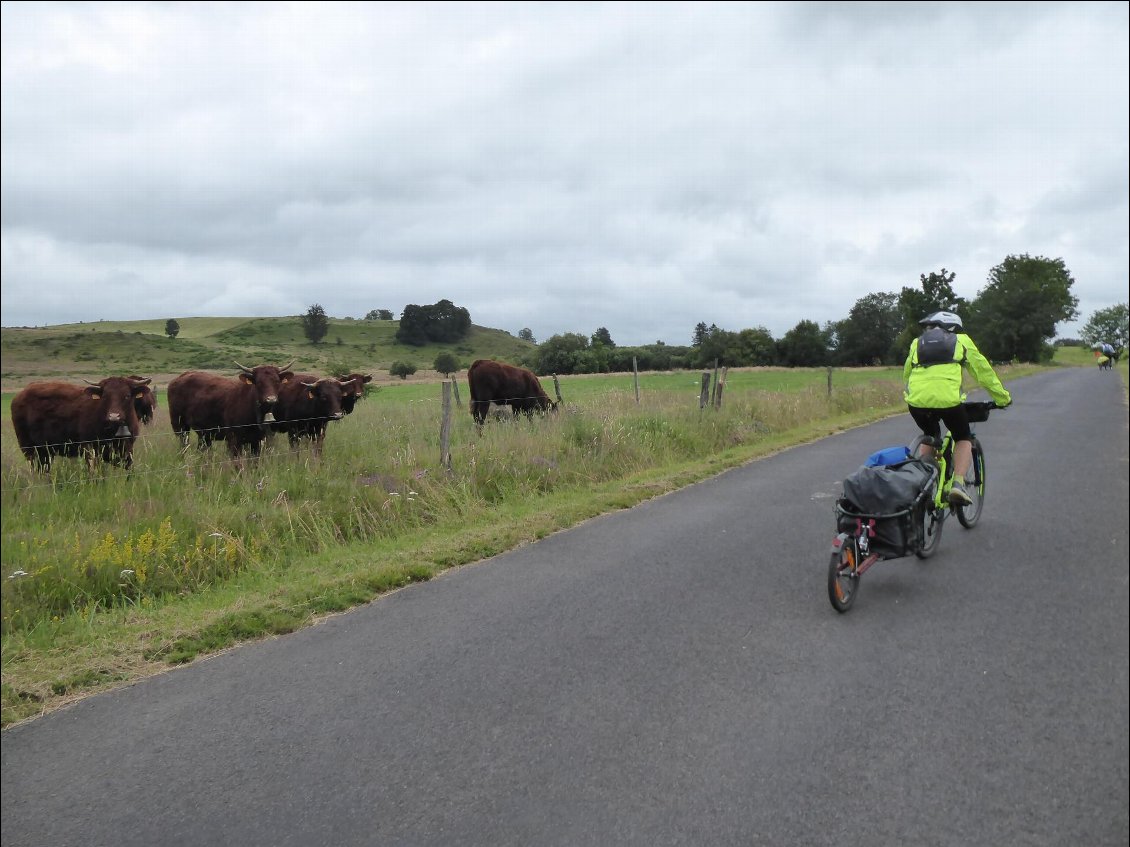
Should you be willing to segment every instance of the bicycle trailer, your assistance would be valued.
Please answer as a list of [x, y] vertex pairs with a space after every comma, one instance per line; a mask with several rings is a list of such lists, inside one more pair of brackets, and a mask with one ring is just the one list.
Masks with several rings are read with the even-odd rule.
[[843, 481], [843, 496], [837, 500], [834, 508], [837, 521], [837, 530], [858, 538], [861, 555], [873, 553], [883, 559], [899, 558], [913, 553], [921, 542], [922, 518], [929, 504], [938, 472], [934, 464], [915, 458], [889, 465], [863, 466]]

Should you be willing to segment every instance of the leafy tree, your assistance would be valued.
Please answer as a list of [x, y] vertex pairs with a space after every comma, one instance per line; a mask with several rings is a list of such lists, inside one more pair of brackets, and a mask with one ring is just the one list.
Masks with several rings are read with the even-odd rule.
[[891, 364], [897, 356], [895, 342], [903, 328], [903, 315], [899, 306], [900, 296], [892, 293], [873, 293], [860, 298], [852, 307], [847, 318], [836, 325], [837, 361], [847, 365]]
[[829, 363], [828, 336], [817, 323], [807, 320], [802, 320], [785, 334], [778, 343], [778, 355], [780, 363], [792, 367], [813, 367], [825, 365]]
[[460, 369], [460, 364], [453, 354], [446, 352], [442, 352], [436, 356], [433, 365], [433, 369], [449, 378], [454, 373]]
[[525, 327], [518, 332], [518, 338], [533, 343], [537, 343], [531, 328]]
[[466, 336], [471, 326], [471, 318], [466, 308], [456, 306], [449, 300], [445, 299], [428, 306], [421, 306], [413, 304], [405, 306], [396, 336], [397, 341], [416, 346], [422, 346], [430, 342], [451, 342], [460, 340]]
[[366, 314], [364, 319], [369, 321], [378, 320], [393, 320], [393, 314], [391, 310], [385, 309], [373, 309]]
[[565, 333], [553, 336], [539, 345], [534, 358], [535, 364], [534, 370], [542, 374], [568, 374], [590, 372], [591, 362], [585, 355], [589, 347], [589, 339], [578, 333]]
[[166, 321], [165, 328], [165, 334], [169, 337], [175, 339], [179, 333], [180, 329], [179, 322], [175, 319], [171, 318]]
[[310, 342], [315, 345], [321, 342], [328, 332], [328, 320], [322, 307], [318, 304], [313, 304], [302, 318], [303, 332]]
[[427, 330], [428, 322], [428, 316], [425, 307], [409, 303], [403, 310], [395, 337], [398, 342], [414, 346], [423, 346], [427, 344], [429, 339]]
[[607, 348], [615, 348], [616, 344], [611, 337], [608, 329], [604, 327], [600, 327], [591, 335], [591, 342], [594, 346], [599, 344]]
[[1122, 303], [1107, 308], [1098, 310], [1094, 312], [1083, 329], [1081, 334], [1084, 341], [1091, 345], [1107, 342], [1116, 348], [1128, 345], [1128, 303]]
[[417, 369], [415, 365], [399, 361], [395, 361], [390, 367], [389, 372], [391, 376], [398, 376], [403, 380], [415, 373]]
[[740, 349], [741, 366], [764, 366], [776, 364], [777, 354], [776, 343], [768, 329], [762, 326], [747, 329], [739, 330], [737, 342]]
[[1050, 361], [1055, 349], [1048, 343], [1054, 337], [1057, 323], [1072, 320], [1077, 314], [1078, 299], [1070, 292], [1074, 280], [1061, 258], [1050, 259], [1026, 255], [1010, 255], [999, 265], [990, 270], [988, 283], [969, 307], [966, 328], [984, 354], [992, 361]]

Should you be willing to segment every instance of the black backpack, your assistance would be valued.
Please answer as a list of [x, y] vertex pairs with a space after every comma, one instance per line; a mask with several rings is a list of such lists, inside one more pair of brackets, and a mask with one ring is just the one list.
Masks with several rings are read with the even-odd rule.
[[922, 333], [917, 342], [918, 347], [917, 364], [923, 367], [939, 364], [953, 363], [957, 340], [956, 334], [947, 331], [939, 327], [930, 327]]

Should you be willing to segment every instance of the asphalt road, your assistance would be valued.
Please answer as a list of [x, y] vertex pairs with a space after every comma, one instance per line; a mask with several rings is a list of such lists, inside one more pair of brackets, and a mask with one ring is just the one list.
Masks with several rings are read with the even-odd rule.
[[1117, 374], [1074, 368], [1014, 382], [1015, 406], [979, 426], [991, 473], [984, 518], [972, 532], [949, 520], [934, 559], [881, 562], [866, 575], [853, 610], [840, 616], [828, 604], [825, 579], [839, 482], [876, 449], [910, 440], [914, 426], [906, 415], [780, 453], [681, 491], [395, 593], [291, 636], [249, 645], [10, 729], [2, 735], [2, 845], [805, 845], [986, 845], [1124, 845], [1128, 843], [1128, 411]]

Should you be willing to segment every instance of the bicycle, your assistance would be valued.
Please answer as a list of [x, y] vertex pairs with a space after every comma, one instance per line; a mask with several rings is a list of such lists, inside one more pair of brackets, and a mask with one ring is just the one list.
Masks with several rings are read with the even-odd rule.
[[[954, 513], [964, 528], [971, 529], [978, 523], [983, 513], [987, 474], [984, 448], [971, 427], [972, 462], [965, 476], [965, 490], [973, 502], [966, 505], [952, 505], [947, 501], [953, 475], [953, 439], [948, 430], [940, 440], [920, 434], [908, 448], [908, 462], [920, 462], [928, 471], [927, 479], [917, 497], [908, 507], [892, 513], [878, 514], [862, 512], [842, 498], [835, 505], [838, 533], [833, 541], [828, 570], [828, 595], [832, 606], [840, 613], [848, 611], [857, 597], [862, 575], [878, 561], [904, 557], [912, 553], [921, 560], [929, 559], [937, 551], [945, 521]], [[971, 425], [987, 421], [991, 410], [1001, 408], [994, 402], [963, 402]], [[933, 457], [924, 457], [922, 447], [927, 445], [934, 448]]]

